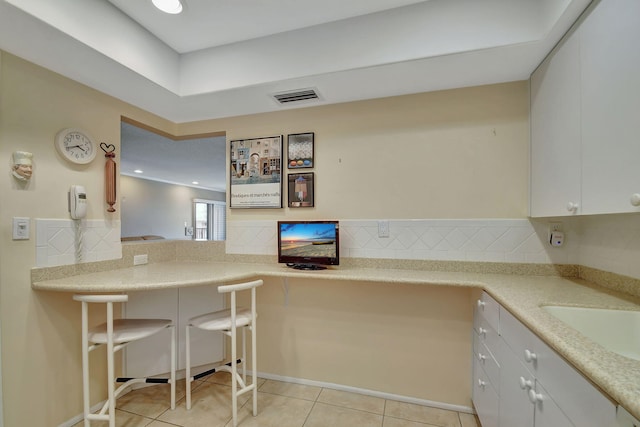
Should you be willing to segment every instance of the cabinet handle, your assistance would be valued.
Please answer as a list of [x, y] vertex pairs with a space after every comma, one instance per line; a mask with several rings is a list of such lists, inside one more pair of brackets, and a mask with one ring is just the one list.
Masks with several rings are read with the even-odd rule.
[[477, 356], [479, 361], [484, 362], [486, 360], [486, 356], [481, 353], [477, 353], [479, 354]]
[[525, 352], [525, 361], [530, 363], [537, 360], [537, 357], [536, 353], [529, 351], [531, 350], [526, 349]]
[[486, 382], [480, 379], [478, 379], [478, 386], [482, 388], [484, 388], [486, 386]]
[[534, 404], [538, 402], [540, 402], [544, 400], [544, 396], [542, 394], [534, 392], [536, 391], [532, 389], [530, 389], [528, 394], [530, 402]]
[[[485, 302], [481, 300], [477, 300], [477, 304], [478, 308], [483, 308], [483, 310], [486, 305], [486, 302]], [[640, 198], [640, 195], [639, 196]]]
[[478, 332], [479, 330], [479, 334], [484, 335], [485, 335], [486, 337], [487, 329], [480, 327], [479, 326]]
[[640, 206], [640, 193], [635, 193], [631, 195], [630, 202], [632, 205], [637, 207]]
[[525, 379], [522, 375], [519, 379], [520, 388], [524, 390], [529, 389], [533, 387], [533, 382], [530, 380]]
[[576, 213], [577, 210], [579, 206], [577, 203], [573, 202], [569, 202], [566, 207], [567, 210], [572, 213]]

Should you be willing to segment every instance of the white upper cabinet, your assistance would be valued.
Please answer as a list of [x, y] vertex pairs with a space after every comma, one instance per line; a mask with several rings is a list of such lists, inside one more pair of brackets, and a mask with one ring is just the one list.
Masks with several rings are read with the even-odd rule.
[[530, 213], [532, 217], [632, 212], [640, 212], [640, 168], [635, 164], [640, 157], [640, 49], [637, 44], [640, 39], [640, 2], [636, 0], [602, 0], [593, 7], [574, 31], [568, 35], [531, 77], [531, 186]]
[[582, 150], [583, 189], [582, 194], [583, 213], [593, 214], [627, 212], [640, 212], [640, 206], [633, 206], [630, 200], [633, 194], [640, 193], [640, 0], [603, 0], [581, 26]]
[[[581, 180], [580, 100], [580, 72], [579, 37], [571, 37], [563, 41], [552, 55], [548, 57], [533, 75], [531, 79], [531, 195], [531, 216], [561, 216], [580, 212]], [[576, 203], [577, 209], [571, 211], [567, 210], [568, 203]]]

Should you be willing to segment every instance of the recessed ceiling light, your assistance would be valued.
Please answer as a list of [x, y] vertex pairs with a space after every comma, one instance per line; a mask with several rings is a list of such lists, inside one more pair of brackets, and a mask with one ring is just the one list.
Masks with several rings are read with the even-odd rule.
[[134, 170], [134, 173], [142, 174], [143, 172], [143, 171], [139, 169], [135, 169], [137, 170]]
[[197, 181], [192, 181], [192, 184], [197, 185], [200, 183]]
[[151, 0], [155, 7], [164, 12], [170, 14], [178, 14], [182, 12], [183, 8], [182, 2], [179, 0]]

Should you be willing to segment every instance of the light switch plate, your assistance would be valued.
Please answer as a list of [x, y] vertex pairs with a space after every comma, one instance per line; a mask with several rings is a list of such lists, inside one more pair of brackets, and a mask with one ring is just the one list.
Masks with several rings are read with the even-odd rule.
[[12, 236], [13, 234], [13, 240], [28, 240], [30, 233], [30, 218], [26, 217], [13, 217], [13, 228], [12, 226], [13, 231]]

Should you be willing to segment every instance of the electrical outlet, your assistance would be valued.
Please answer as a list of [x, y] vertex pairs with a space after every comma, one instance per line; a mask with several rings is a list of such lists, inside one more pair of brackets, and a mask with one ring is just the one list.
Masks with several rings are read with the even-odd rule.
[[387, 220], [382, 220], [378, 221], [378, 237], [381, 238], [388, 238], [389, 236], [389, 221]]
[[549, 229], [550, 233], [555, 232], [562, 232], [563, 230], [563, 226], [562, 222], [550, 222], [549, 225]]
[[143, 254], [141, 255], [134, 255], [133, 261], [134, 265], [138, 265], [147, 264], [148, 262], [148, 256], [147, 254]]

